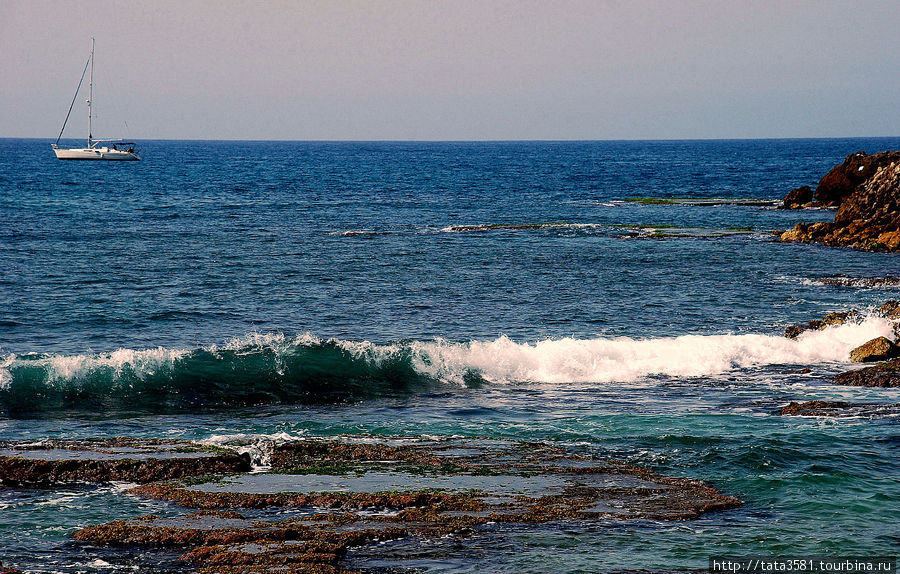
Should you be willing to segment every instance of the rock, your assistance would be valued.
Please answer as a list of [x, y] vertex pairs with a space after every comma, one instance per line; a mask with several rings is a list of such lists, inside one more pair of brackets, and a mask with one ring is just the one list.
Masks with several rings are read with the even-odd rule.
[[796, 402], [792, 402], [778, 411], [779, 415], [786, 415], [815, 416], [823, 412], [827, 409], [845, 408], [852, 403], [836, 401], [821, 401], [815, 400], [801, 403]]
[[804, 224], [797, 224], [794, 229], [785, 231], [780, 234], [780, 240], [783, 242], [807, 242], [806, 239], [807, 236], [806, 231], [802, 226]]
[[900, 356], [900, 348], [891, 341], [885, 337], [877, 337], [850, 351], [850, 358], [852, 362], [876, 362]]
[[900, 301], [894, 300], [892, 299], [883, 304], [877, 311], [881, 315], [892, 320], [900, 320]]
[[[900, 277], [895, 276], [873, 277], [853, 277], [842, 275], [836, 275], [822, 278], [818, 280], [822, 285], [858, 288], [889, 288], [900, 287]], [[897, 314], [896, 318], [900, 320], [900, 304], [894, 302], [897, 306]], [[887, 310], [887, 306], [891, 301], [882, 306]]]
[[838, 401], [829, 401], [814, 400], [801, 403], [793, 402], [779, 410], [778, 414], [785, 416], [847, 417], [852, 416], [881, 416], [894, 415], [900, 412], [900, 404], [858, 403]]
[[783, 202], [782, 209], [799, 209], [811, 204], [813, 197], [813, 191], [810, 186], [804, 186], [797, 188], [788, 193]]
[[[742, 501], [722, 494], [701, 481], [661, 476], [643, 468], [565, 450], [554, 445], [474, 438], [388, 437], [312, 437], [273, 448], [270, 472], [246, 474], [224, 481], [164, 481], [132, 488], [129, 494], [166, 501], [195, 512], [160, 517], [151, 515], [86, 527], [72, 535], [76, 541], [93, 545], [137, 547], [142, 558], [152, 565], [154, 548], [179, 549], [182, 560], [205, 572], [345, 572], [355, 564], [347, 556], [348, 548], [386, 552], [384, 541], [392, 541], [391, 547], [418, 546], [450, 536], [496, 536], [507, 524], [522, 527], [550, 522], [579, 524], [601, 520], [682, 520], [738, 506]], [[397, 556], [397, 568], [402, 570], [407, 556]]]
[[884, 387], [895, 388], [900, 387], [900, 360], [895, 359], [873, 366], [843, 373], [836, 375], [833, 379], [833, 383], [839, 385], [873, 387]]
[[892, 162], [900, 161], [900, 151], [883, 152], [868, 156], [864, 151], [859, 151], [846, 157], [842, 164], [834, 167], [819, 182], [815, 192], [815, 199], [818, 204], [824, 206], [838, 206], [862, 184], [867, 180], [881, 167]]
[[801, 324], [788, 327], [785, 331], [786, 338], [794, 339], [802, 333], [808, 330], [822, 330], [830, 326], [842, 325], [848, 320], [858, 319], [859, 315], [857, 311], [851, 311], [849, 312], [835, 312], [827, 314], [820, 320], [813, 320], [806, 324]]
[[0, 484], [11, 487], [44, 488], [56, 485], [120, 481], [144, 483], [167, 479], [250, 471], [250, 457], [200, 446], [187, 441], [121, 438], [78, 441], [70, 440], [51, 440], [40, 443], [0, 443]]
[[876, 312], [880, 315], [892, 321], [893, 323], [893, 328], [894, 340], [900, 342], [900, 301], [894, 300], [889, 300], [879, 308]]
[[[835, 312], [827, 314], [821, 319], [815, 319], [808, 322], [790, 326], [785, 329], [785, 337], [795, 339], [803, 333], [809, 330], [822, 330], [830, 326], [843, 324], [849, 321], [859, 321], [861, 317], [860, 313], [854, 309], [848, 312]], [[894, 339], [900, 342], [900, 301], [890, 300], [875, 310], [875, 314], [886, 318], [892, 321], [894, 325]], [[834, 285], [848, 285], [850, 281], [855, 286], [871, 286], [880, 284], [882, 280], [888, 285], [887, 280], [893, 280], [894, 278], [863, 280], [844, 278], [837, 278], [832, 281], [822, 279], [823, 284]], [[900, 355], [900, 347], [894, 351], [899, 354], [877, 358], [870, 359], [870, 361], [876, 361]], [[863, 349], [860, 347], [852, 352]]]
[[816, 242], [832, 246], [850, 247], [870, 251], [900, 251], [900, 151], [890, 151], [869, 156], [861, 152], [848, 157], [844, 164], [833, 169], [821, 181], [816, 191], [816, 205], [838, 206], [834, 222], [801, 223], [781, 234], [781, 240], [787, 242]]
[[[898, 199], [897, 178], [900, 173], [900, 152], [885, 152], [894, 154], [895, 160], [881, 166], [852, 194], [841, 203], [835, 216], [835, 223], [848, 224], [857, 220], [864, 220], [898, 213]], [[895, 231], [899, 228], [895, 227], [885, 231]]]

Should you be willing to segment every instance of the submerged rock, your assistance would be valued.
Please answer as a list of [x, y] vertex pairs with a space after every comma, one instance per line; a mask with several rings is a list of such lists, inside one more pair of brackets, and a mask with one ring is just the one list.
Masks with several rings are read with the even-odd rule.
[[[873, 277], [851, 277], [843, 275], [838, 275], [820, 278], [817, 282], [823, 285], [834, 286], [860, 288], [895, 288], [900, 286], [900, 277], [895, 276]], [[900, 320], [900, 313], [896, 316]], [[895, 300], [893, 303], [898, 304]]]
[[839, 401], [829, 401], [814, 400], [803, 402], [792, 402], [779, 410], [778, 414], [785, 416], [841, 417], [858, 416], [881, 416], [897, 414], [900, 410], [900, 405], [896, 404], [864, 403], [859, 403]]
[[834, 168], [821, 180], [815, 194], [815, 205], [838, 207], [834, 222], [799, 223], [792, 229], [781, 233], [780, 240], [787, 242], [815, 242], [833, 246], [849, 247], [870, 251], [900, 251], [900, 150], [870, 155], [860, 152], [848, 156], [843, 164]]
[[13, 487], [43, 488], [64, 484], [120, 481], [142, 483], [177, 478], [250, 471], [250, 456], [200, 446], [186, 441], [123, 438], [84, 440], [50, 440], [37, 443], [22, 443], [10, 442], [0, 443], [0, 484]]
[[833, 383], [839, 385], [874, 387], [900, 387], [900, 359], [893, 360], [884, 362], [874, 366], [847, 372], [836, 375], [833, 379]]
[[850, 351], [850, 359], [854, 362], [876, 362], [900, 356], [900, 348], [887, 338], [882, 336], [871, 340]]
[[793, 401], [778, 411], [778, 414], [783, 415], [815, 416], [838, 409], [846, 408], [852, 403], [837, 401], [824, 401], [814, 400], [801, 403]]
[[87, 527], [73, 534], [75, 539], [97, 545], [181, 549], [183, 560], [204, 572], [258, 572], [284, 567], [292, 571], [343, 572], [346, 550], [402, 539], [417, 541], [447, 537], [469, 537], [496, 530], [496, 523], [536, 524], [554, 521], [653, 519], [658, 520], [686, 519], [740, 505], [742, 501], [723, 495], [704, 482], [661, 476], [646, 469], [560, 449], [552, 445], [485, 439], [401, 437], [337, 437], [296, 441], [276, 447], [271, 456], [271, 472], [247, 474], [221, 481], [164, 481], [132, 488], [131, 493], [202, 511], [169, 518], [150, 516]]

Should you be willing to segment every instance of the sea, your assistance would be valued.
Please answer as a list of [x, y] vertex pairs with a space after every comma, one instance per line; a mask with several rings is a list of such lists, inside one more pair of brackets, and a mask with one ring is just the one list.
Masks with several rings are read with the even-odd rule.
[[[140, 163], [56, 161], [47, 139], [0, 139], [0, 441], [127, 436], [187, 439], [245, 451], [301, 437], [338, 435], [487, 437], [550, 443], [649, 468], [664, 475], [700, 479], [746, 502], [742, 507], [681, 521], [600, 521], [533, 526], [499, 525], [465, 539], [425, 541], [413, 557], [399, 565], [370, 551], [352, 566], [382, 572], [675, 572], [706, 568], [710, 556], [895, 556], [900, 545], [900, 389], [836, 387], [830, 377], [851, 368], [849, 350], [877, 336], [891, 334], [891, 325], [872, 310], [900, 293], [899, 255], [776, 241], [774, 231], [834, 217], [834, 210], [779, 211], [772, 206], [794, 187], [812, 185], [850, 153], [900, 149], [900, 138], [650, 141], [407, 142], [142, 141]], [[108, 550], [75, 544], [70, 537], [79, 528], [120, 518], [174, 512], [166, 503], [133, 497], [114, 484], [45, 490], [0, 488], [0, 562], [27, 572], [163, 572], [170, 568], [133, 549]], [[837, 417], [780, 417], [780, 406], [815, 399], [885, 404], [878, 414]], [[787, 340], [785, 327], [849, 308], [861, 311], [857, 321]]]

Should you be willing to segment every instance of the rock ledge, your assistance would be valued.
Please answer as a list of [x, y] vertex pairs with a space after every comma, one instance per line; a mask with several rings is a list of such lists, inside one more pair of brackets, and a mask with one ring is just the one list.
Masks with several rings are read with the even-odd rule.
[[900, 151], [888, 151], [872, 155], [858, 152], [847, 157], [843, 164], [835, 167], [820, 181], [815, 193], [815, 202], [800, 203], [809, 198], [806, 189], [800, 188], [789, 193], [784, 202], [785, 208], [808, 207], [838, 207], [834, 222], [799, 223], [792, 229], [781, 233], [780, 240], [787, 242], [814, 242], [832, 246], [848, 247], [869, 251], [900, 251]]

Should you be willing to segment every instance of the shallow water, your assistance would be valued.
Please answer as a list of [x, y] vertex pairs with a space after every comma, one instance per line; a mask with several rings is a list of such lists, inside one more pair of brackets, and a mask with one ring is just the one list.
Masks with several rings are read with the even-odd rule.
[[[891, 329], [875, 318], [787, 341], [783, 327], [847, 308], [870, 309], [900, 294], [897, 282], [872, 285], [864, 279], [900, 275], [897, 255], [777, 243], [769, 231], [833, 217], [832, 211], [787, 212], [749, 205], [664, 205], [625, 201], [635, 197], [777, 199], [796, 186], [812, 184], [848, 153], [900, 148], [899, 139], [664, 142], [407, 143], [145, 142], [140, 163], [113, 165], [56, 161], [44, 140], [0, 140], [0, 396], [0, 440], [125, 436], [184, 438], [248, 449], [263, 459], [267, 442], [314, 434], [451, 435], [549, 441], [647, 467], [664, 474], [702, 479], [748, 503], [738, 509], [677, 523], [622, 522], [495, 528], [471, 539], [436, 542], [409, 564], [427, 571], [599, 571], [703, 568], [710, 554], [766, 555], [783, 554], [856, 555], [897, 553], [898, 417], [800, 418], [773, 414], [791, 400], [827, 399], [898, 403], [898, 390], [835, 387], [827, 377], [845, 369], [848, 349]], [[29, 571], [108, 572], [142, 563], [139, 556], [73, 546], [67, 537], [80, 527], [130, 515], [176, 513], [165, 504], [118, 495], [114, 486], [60, 492], [0, 490], [0, 561]], [[410, 550], [397, 541], [350, 556], [364, 566], [394, 565], [390, 553]], [[174, 556], [138, 569], [152, 571], [175, 567]]]

